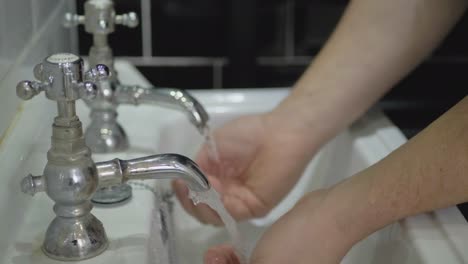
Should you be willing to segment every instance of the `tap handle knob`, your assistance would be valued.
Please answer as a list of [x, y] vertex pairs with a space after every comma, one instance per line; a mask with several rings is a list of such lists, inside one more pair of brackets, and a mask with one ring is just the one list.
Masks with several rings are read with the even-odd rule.
[[126, 26], [130, 28], [134, 28], [138, 26], [139, 22], [138, 15], [134, 12], [130, 12], [125, 14], [115, 16], [115, 23], [118, 24]]
[[76, 86], [79, 97], [79, 98], [87, 100], [91, 100], [95, 98], [96, 97], [98, 93], [98, 89], [96, 85], [92, 82], [86, 81], [81, 83], [80, 83]]
[[110, 75], [110, 70], [106, 65], [102, 64], [97, 64], [96, 66], [90, 69], [86, 72], [85, 71], [84, 77], [85, 81], [97, 82], [103, 80], [107, 79]]
[[38, 94], [46, 89], [47, 85], [43, 83], [35, 81], [24, 80], [20, 82], [19, 82], [16, 87], [16, 92], [17, 96], [23, 100], [29, 100], [31, 99]]
[[95, 82], [105, 79], [109, 76], [110, 72], [107, 66], [99, 64], [86, 72], [83, 71], [83, 60], [78, 56], [68, 53], [58, 53], [48, 57], [34, 68], [34, 75], [37, 81], [22, 81], [17, 85], [16, 90], [17, 96], [24, 100], [28, 100], [43, 91], [48, 99], [56, 101], [72, 101], [80, 99], [92, 99], [97, 95], [98, 91]]
[[50, 83], [45, 80], [42, 80], [41, 76], [43, 71], [42, 64], [37, 64], [34, 68], [34, 74], [35, 78], [40, 81], [34, 81], [24, 80], [19, 82], [16, 87], [16, 92], [17, 96], [23, 100], [29, 100], [33, 98], [35, 96], [39, 94], [39, 93], [48, 89]]
[[64, 16], [63, 25], [68, 28], [80, 25], [85, 23], [85, 16], [79, 15], [78, 14], [66, 13]]
[[30, 174], [24, 178], [21, 182], [20, 186], [22, 192], [28, 194], [32, 196], [39, 192], [44, 192], [45, 190], [45, 186], [44, 181], [42, 176], [34, 176]]
[[97, 64], [96, 66], [90, 69], [86, 72], [84, 74], [84, 81], [81, 85], [80, 90], [80, 97], [86, 100], [91, 100], [93, 99], [97, 96], [98, 92], [98, 88], [95, 83], [100, 81], [105, 80], [110, 76], [110, 71], [108, 67], [106, 65], [102, 64]]
[[96, 66], [83, 73], [83, 82], [76, 82], [75, 80], [71, 80], [75, 89], [78, 93], [78, 97], [87, 100], [92, 100], [97, 96], [98, 92], [98, 88], [95, 83], [106, 79], [110, 76], [110, 72], [109, 68], [105, 65], [101, 64], [97, 64]]

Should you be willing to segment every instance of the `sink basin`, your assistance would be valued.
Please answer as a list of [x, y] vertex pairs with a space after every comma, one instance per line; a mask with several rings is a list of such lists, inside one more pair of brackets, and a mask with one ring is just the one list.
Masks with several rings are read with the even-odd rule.
[[[111, 206], [95, 206], [92, 212], [103, 222], [110, 241], [109, 249], [98, 257], [78, 262], [87, 264], [128, 263], [167, 264], [172, 263], [202, 263], [203, 252], [211, 245], [230, 242], [225, 229], [202, 225], [186, 213], [171, 194], [168, 181], [136, 181], [131, 183], [134, 188], [133, 197], [125, 203]], [[51, 123], [56, 111], [55, 105], [40, 96], [23, 104], [7, 134], [0, 142], [0, 166], [2, 170], [3, 183], [0, 187], [0, 263], [10, 264], [47, 263], [62, 263], [45, 257], [40, 248], [45, 231], [54, 214], [52, 210], [52, 201], [42, 192], [31, 198], [19, 191], [19, 181], [29, 173], [40, 175], [46, 162], [46, 153], [50, 144]], [[239, 227], [246, 240], [247, 248], [252, 249], [258, 239], [268, 226], [291, 208], [302, 195], [309, 191], [333, 184], [374, 163], [405, 142], [403, 135], [382, 113], [374, 109], [326, 145], [311, 162], [300, 181], [288, 196], [266, 217], [241, 223]], [[467, 223], [457, 209], [453, 207], [409, 218], [389, 226], [375, 233], [355, 246], [344, 259], [342, 263], [468, 263], [468, 253], [464, 248], [468, 235]], [[119, 119], [129, 138], [131, 147], [127, 152], [93, 155], [95, 162], [117, 157], [125, 159], [166, 152], [183, 154], [193, 158], [203, 139], [182, 113], [156, 106], [119, 106]], [[211, 126], [216, 127], [240, 115], [263, 112], [271, 109], [287, 95], [288, 89], [251, 89], [247, 90], [209, 91], [195, 91], [191, 93], [204, 104], [211, 116]], [[116, 66], [123, 83], [150, 85], [133, 66], [125, 62], [117, 61]], [[77, 111], [85, 127], [89, 122], [89, 109], [80, 101], [77, 105]]]
[[[309, 164], [301, 179], [287, 197], [266, 217], [245, 222], [240, 224], [240, 229], [246, 239], [247, 247], [250, 251], [268, 226], [289, 210], [305, 193], [334, 184], [377, 162], [406, 141], [400, 131], [378, 110], [373, 109], [326, 145]], [[429, 214], [423, 214], [403, 220], [380, 230], [358, 244], [347, 254], [342, 263], [370, 263], [467, 263], [468, 256], [463, 249], [461, 241], [468, 239], [468, 225], [458, 210], [452, 207]], [[201, 99], [202, 103], [207, 106], [211, 117], [211, 126], [216, 127], [240, 115], [248, 113], [258, 113], [270, 109], [275, 105], [287, 94], [287, 90], [275, 89], [276, 90], [239, 91], [221, 92], [214, 94], [207, 92], [194, 92], [195, 96]], [[173, 214], [173, 219], [175, 227], [177, 256], [181, 263], [190, 263], [194, 256], [198, 259], [202, 258], [204, 252], [209, 245], [215, 245], [228, 242], [229, 238], [226, 230], [206, 226], [199, 223], [191, 217], [176, 202]], [[158, 150], [162, 152], [173, 151], [193, 158], [203, 141], [182, 116], [163, 122]], [[241, 101], [242, 107], [238, 107]]]

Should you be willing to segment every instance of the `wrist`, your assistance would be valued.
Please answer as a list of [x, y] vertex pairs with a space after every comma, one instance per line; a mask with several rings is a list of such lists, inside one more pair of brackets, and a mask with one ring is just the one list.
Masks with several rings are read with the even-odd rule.
[[330, 188], [329, 194], [322, 204], [323, 210], [338, 231], [337, 231], [351, 246], [370, 235], [374, 232], [400, 219], [400, 208], [382, 202], [381, 194], [385, 191], [380, 188], [385, 186], [376, 186], [375, 181], [375, 173], [379, 173], [371, 167], [335, 185]]
[[[284, 99], [276, 108], [271, 111], [270, 115], [279, 120], [286, 120], [286, 123], [297, 131], [301, 131], [301, 135], [306, 135], [309, 139], [313, 139], [316, 147], [320, 147], [329, 140], [336, 136], [342, 130], [352, 123], [356, 118], [362, 114], [362, 107], [356, 107], [351, 96], [347, 96], [345, 90], [332, 86], [324, 86], [324, 84], [310, 79], [309, 82], [301, 82], [296, 85], [289, 96]], [[305, 85], [309, 85], [308, 89], [304, 89]]]
[[313, 103], [309, 102], [306, 98], [290, 95], [275, 108], [270, 112], [265, 114], [265, 119], [269, 127], [276, 129], [272, 131], [275, 131], [279, 129], [295, 136], [300, 141], [304, 148], [310, 149], [314, 152], [324, 144], [328, 138], [329, 131], [325, 130], [324, 119], [327, 115], [315, 107]]
[[317, 238], [321, 238], [321, 242], [318, 246], [321, 250], [314, 254], [322, 254], [325, 256], [318, 256], [318, 259], [327, 259], [333, 256], [333, 260], [326, 263], [338, 263], [342, 259], [355, 243], [355, 239], [351, 235], [351, 234], [342, 228], [333, 209], [328, 206], [327, 202], [332, 194], [333, 189], [323, 189], [309, 193], [304, 196], [288, 214], [292, 213], [297, 215], [302, 214], [303, 221], [308, 225], [303, 230], [304, 239], [317, 241]]

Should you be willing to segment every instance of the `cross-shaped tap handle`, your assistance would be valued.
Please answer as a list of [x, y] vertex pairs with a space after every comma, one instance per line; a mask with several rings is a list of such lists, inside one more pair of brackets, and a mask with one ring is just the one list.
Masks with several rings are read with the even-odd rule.
[[78, 56], [68, 53], [58, 53], [45, 58], [43, 62], [35, 66], [34, 71], [34, 75], [37, 81], [23, 81], [19, 82], [16, 88], [16, 92], [18, 97], [24, 100], [28, 100], [41, 92], [45, 92], [47, 98], [56, 101], [74, 101], [82, 98], [90, 100], [94, 98], [97, 94], [98, 90], [94, 82], [107, 78], [110, 74], [107, 66], [100, 64], [86, 72], [83, 71], [83, 60]]
[[132, 12], [116, 16], [113, 2], [110, 0], [87, 0], [84, 5], [84, 15], [81, 15], [66, 13], [64, 19], [64, 26], [69, 27], [76, 26], [81, 24], [85, 26], [85, 31], [92, 34], [109, 34], [115, 31], [115, 24], [123, 25], [131, 28], [135, 27], [140, 23], [136, 13]]
[[125, 14], [120, 15], [116, 15], [114, 20], [116, 24], [118, 24], [126, 26], [130, 28], [134, 28], [134, 27], [138, 26], [139, 22], [138, 15], [134, 12], [130, 12]]
[[65, 13], [64, 17], [63, 24], [65, 27], [72, 27], [77, 26], [81, 24], [84, 24], [85, 20], [85, 16], [76, 14], [69, 13]]

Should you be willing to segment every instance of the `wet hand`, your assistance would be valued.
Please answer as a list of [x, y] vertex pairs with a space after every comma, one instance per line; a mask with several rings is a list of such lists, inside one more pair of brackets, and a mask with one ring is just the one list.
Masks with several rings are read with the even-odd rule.
[[[289, 212], [270, 227], [261, 239], [254, 250], [251, 258], [249, 264], [282, 264], [286, 263], [303, 264], [317, 263], [318, 264], [338, 264], [352, 245], [335, 225], [330, 213], [322, 205], [328, 194], [328, 190], [321, 190], [309, 194], [304, 198]], [[233, 248], [227, 245], [223, 245], [212, 248], [205, 253], [204, 264], [241, 264], [235, 254]]]
[[[230, 122], [214, 131], [213, 135], [219, 152], [220, 162], [215, 161], [205, 144], [199, 152], [195, 160], [207, 176], [211, 184], [220, 194], [224, 205], [234, 218], [239, 221], [266, 215], [290, 190], [297, 181], [315, 152], [316, 147], [309, 140], [311, 132], [293, 124], [294, 116], [286, 118], [281, 118], [269, 113], [242, 117]], [[175, 192], [183, 207], [192, 215], [202, 222], [218, 225], [222, 224], [217, 214], [205, 205], [194, 206], [188, 196], [188, 189], [182, 181], [174, 181], [173, 186]], [[302, 120], [297, 120], [299, 124]]]

